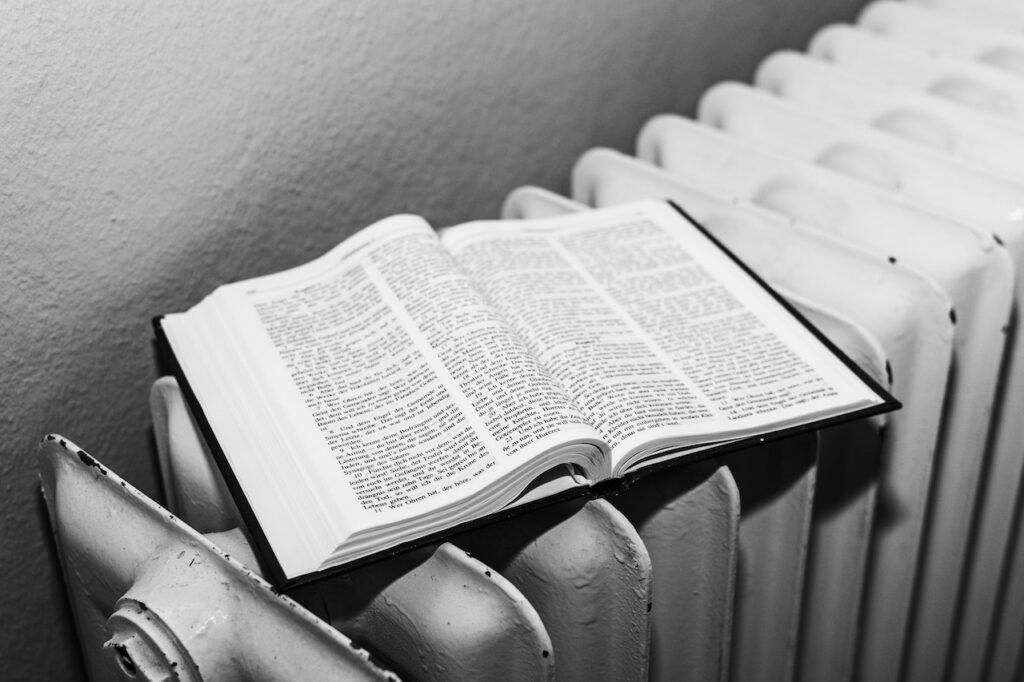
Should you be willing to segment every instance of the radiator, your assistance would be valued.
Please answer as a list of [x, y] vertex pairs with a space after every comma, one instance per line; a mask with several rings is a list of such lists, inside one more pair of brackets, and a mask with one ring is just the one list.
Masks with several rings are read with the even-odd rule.
[[751, 85], [724, 82], [705, 92], [694, 119], [659, 115], [640, 130], [635, 156], [600, 148], [583, 153], [572, 171], [571, 198], [530, 186], [511, 191], [502, 208], [504, 218], [551, 216], [646, 197], [673, 198], [905, 404], [898, 413], [765, 445], [669, 471], [606, 500], [564, 503], [306, 588], [288, 598], [275, 593], [258, 575], [240, 520], [172, 378], [161, 378], [153, 387], [151, 404], [167, 509], [148, 499], [65, 438], [51, 435], [39, 449], [43, 484], [89, 673], [93, 679], [487, 679], [1001, 681], [1024, 679], [1024, 349], [1019, 306], [1024, 297], [1024, 11], [1006, 0], [919, 0], [870, 4], [854, 25], [824, 27], [804, 53], [782, 52], [763, 60]]

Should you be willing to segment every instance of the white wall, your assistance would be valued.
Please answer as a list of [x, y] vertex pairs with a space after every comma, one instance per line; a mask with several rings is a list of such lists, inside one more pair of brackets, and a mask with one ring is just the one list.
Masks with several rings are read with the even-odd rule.
[[152, 315], [186, 308], [219, 283], [296, 264], [326, 249], [355, 228], [395, 211], [419, 212], [438, 223], [494, 216], [505, 193], [526, 182], [564, 191], [573, 158], [592, 145], [629, 149], [641, 123], [656, 112], [689, 110], [704, 87], [723, 78], [749, 78], [758, 59], [779, 46], [802, 47], [815, 26], [852, 15], [860, 1], [788, 2], [781, 0], [584, 0], [497, 2], [327, 0], [139, 3], [110, 0], [89, 3], [9, 2], [0, 14], [0, 353], [0, 615], [0, 658], [5, 679], [72, 679], [79, 675], [77, 653], [35, 473], [34, 445], [46, 431], [64, 434], [151, 495], [158, 491], [146, 396], [156, 371], [149, 322]]

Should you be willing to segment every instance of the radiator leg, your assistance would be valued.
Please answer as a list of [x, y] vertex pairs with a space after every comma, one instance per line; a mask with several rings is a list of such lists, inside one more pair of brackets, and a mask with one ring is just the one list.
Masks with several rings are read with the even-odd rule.
[[739, 682], [773, 682], [793, 678], [802, 591], [816, 472], [817, 439], [815, 434], [809, 434], [734, 453], [726, 458], [739, 489], [742, 509], [739, 530], [739, 553], [730, 678]]
[[521, 590], [539, 612], [555, 647], [557, 676], [560, 681], [605, 679], [646, 681], [647, 677], [650, 640], [651, 562], [645, 547], [632, 525], [604, 499], [584, 503], [572, 502], [535, 512], [498, 527], [466, 534], [457, 541], [497, 569]]
[[687, 679], [725, 682], [728, 678], [730, 640], [733, 624], [733, 599], [736, 569], [739, 514], [739, 493], [728, 469], [712, 462], [665, 471], [642, 481], [634, 488], [614, 498], [613, 502], [637, 528], [651, 556], [654, 591], [650, 678], [656, 681]]
[[174, 378], [165, 375], [155, 382], [150, 393], [150, 406], [161, 474], [167, 507], [188, 524], [201, 532], [215, 532], [244, 526], [235, 505], [186, 405], [180, 387]]
[[[990, 659], [986, 650], [998, 635], [996, 629], [1001, 605], [1010, 616], [1008, 622], [1024, 623], [1024, 585], [1017, 588], [1017, 601], [1006, 599], [1004, 572], [1011, 560], [1009, 555], [1015, 524], [1021, 524], [1020, 516], [1024, 502], [1024, 421], [1020, 418], [1024, 411], [1024, 339], [1017, 328], [1022, 324], [1019, 306], [1024, 304], [1024, 273], [1019, 266], [1015, 306], [1008, 329], [1007, 351], [1000, 390], [991, 427], [988, 467], [980, 484], [974, 511], [972, 543], [969, 547], [965, 577], [961, 592], [954, 648], [948, 679], [955, 681], [985, 680], [984, 670]], [[1006, 243], [1017, 264], [1024, 264], [1024, 238], [1019, 237]], [[1021, 582], [1024, 565], [1019, 565], [1015, 574], [1012, 570], [1005, 578]], [[1017, 647], [1024, 643], [1018, 626]], [[1010, 675], [1001, 679], [1017, 679], [1010, 669]]]
[[1024, 679], [1024, 480], [1020, 488], [1023, 494], [1019, 499], [1013, 532], [1008, 547], [1001, 588], [1001, 607], [996, 611], [988, 654], [986, 677], [991, 682], [1014, 682]]
[[801, 623], [797, 679], [809, 682], [824, 680], [842, 682], [851, 680], [854, 673], [859, 621], [870, 544], [880, 460], [881, 436], [877, 422], [864, 420], [821, 432], [821, 451], [819, 455], [809, 553]]
[[540, 617], [523, 595], [505, 577], [450, 543], [443, 543], [435, 549], [412, 553], [379, 562], [314, 585], [295, 594], [296, 599], [360, 643], [372, 649], [402, 676], [417, 680], [549, 680], [554, 678], [555, 650]]

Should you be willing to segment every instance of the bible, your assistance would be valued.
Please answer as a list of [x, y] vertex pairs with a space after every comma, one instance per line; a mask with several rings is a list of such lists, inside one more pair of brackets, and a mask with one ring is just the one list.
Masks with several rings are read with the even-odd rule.
[[157, 337], [245, 520], [271, 579], [285, 588], [431, 540], [472, 524], [573, 495], [601, 494], [663, 467], [773, 437], [895, 409], [898, 404], [679, 208], [668, 202], [647, 201], [554, 218], [471, 222], [436, 231], [419, 216], [395, 215], [363, 229], [313, 261], [285, 271], [221, 286], [189, 310], [155, 318]]

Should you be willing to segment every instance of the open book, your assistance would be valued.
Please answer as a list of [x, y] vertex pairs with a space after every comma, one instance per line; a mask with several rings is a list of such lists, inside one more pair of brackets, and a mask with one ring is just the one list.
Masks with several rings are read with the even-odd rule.
[[577, 494], [667, 460], [705, 455], [716, 447], [893, 409], [898, 405], [673, 204], [643, 202], [543, 220], [473, 222], [436, 232], [419, 216], [398, 215], [368, 226], [313, 262], [282, 272], [222, 286], [187, 312], [157, 318], [155, 325], [200, 425], [275, 580], [283, 586], [522, 504], [571, 491]]

